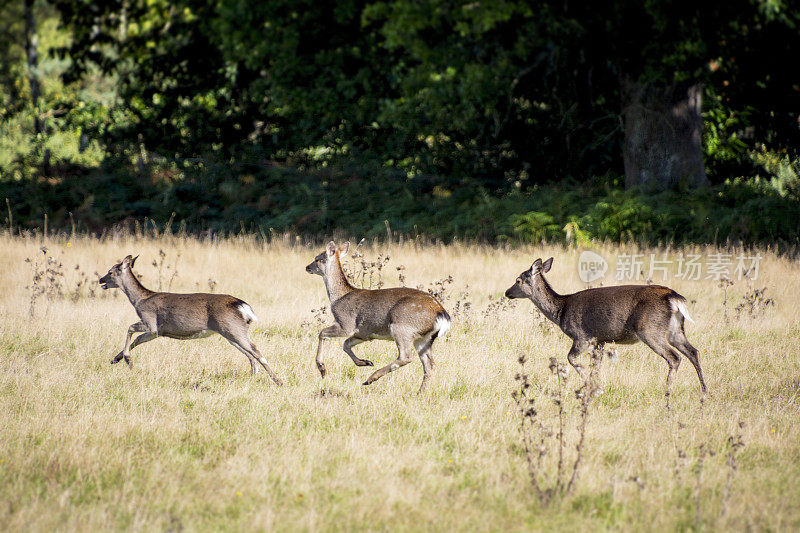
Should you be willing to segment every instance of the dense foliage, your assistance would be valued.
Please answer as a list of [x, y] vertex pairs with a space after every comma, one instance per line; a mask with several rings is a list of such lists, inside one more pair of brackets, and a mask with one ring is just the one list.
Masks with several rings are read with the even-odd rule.
[[[796, 70], [786, 63], [785, 52], [800, 46], [800, 10], [781, 0], [610, 2], [595, 4], [544, 1], [454, 2], [450, 0], [221, 2], [216, 0], [4, 1], [0, 7], [0, 161], [0, 194], [8, 198], [18, 222], [36, 226], [46, 212], [58, 225], [72, 216], [93, 230], [129, 217], [151, 217], [164, 223], [172, 214], [196, 228], [281, 228], [316, 234], [343, 227], [359, 232], [379, 231], [386, 219], [397, 230], [444, 236], [554, 238], [568, 222], [590, 236], [618, 238], [625, 233], [702, 241], [719, 236], [750, 240], [795, 239], [797, 228], [788, 222], [797, 209], [800, 83]], [[629, 82], [658, 86], [687, 82], [703, 84], [704, 154], [712, 189], [654, 195], [622, 190], [622, 92]], [[25, 50], [31, 31], [26, 16], [31, 5], [38, 38], [39, 62], [33, 65]], [[33, 106], [32, 80], [41, 81], [41, 95]], [[640, 220], [633, 224], [604, 222], [605, 217]], [[761, 212], [765, 222], [750, 221], [749, 209]]]
[[623, 190], [613, 184], [566, 182], [496, 195], [478, 186], [462, 186], [451, 191], [438, 187], [435, 177], [405, 181], [400, 173], [357, 165], [304, 171], [288, 167], [263, 168], [239, 164], [205, 166], [186, 179], [170, 180], [162, 170], [145, 176], [132, 174], [123, 168], [105, 167], [85, 175], [72, 176], [57, 184], [42, 184], [24, 189], [0, 182], [0, 197], [9, 197], [15, 220], [28, 220], [41, 226], [46, 212], [52, 227], [68, 227], [75, 219], [78, 229], [99, 232], [112, 225], [132, 231], [156, 222], [160, 230], [212, 231], [237, 233], [241, 230], [265, 234], [287, 231], [308, 235], [330, 235], [335, 228], [353, 237], [386, 237], [387, 223], [394, 239], [415, 237], [490, 241], [587, 243], [589, 239], [606, 239], [617, 242], [734, 242], [794, 245], [800, 232], [799, 168], [784, 168], [785, 180], [737, 179], [696, 191], [669, 191], [655, 195]]

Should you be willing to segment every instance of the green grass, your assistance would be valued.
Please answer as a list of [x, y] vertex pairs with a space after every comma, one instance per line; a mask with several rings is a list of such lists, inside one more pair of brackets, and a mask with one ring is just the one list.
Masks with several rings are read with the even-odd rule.
[[[58, 239], [47, 243], [51, 251], [63, 251], [69, 287], [72, 263], [101, 273], [126, 253], [141, 252], [143, 282], [153, 286], [157, 270], [147, 266], [160, 247], [171, 257], [182, 252], [174, 290], [189, 291], [210, 275], [220, 282], [218, 290], [243, 297], [259, 315], [254, 339], [286, 385], [278, 389], [263, 373], [251, 378], [246, 360], [220, 338], [183, 342], [161, 338], [134, 350], [134, 368], [108, 365], [136, 314], [122, 297], [41, 300], [34, 321], [28, 317], [27, 258], [38, 252], [39, 242], [4, 236], [1, 244], [0, 314], [0, 492], [0, 529], [7, 530], [394, 530], [693, 530], [696, 526], [697, 463], [700, 444], [715, 453], [705, 457], [699, 494], [701, 529], [793, 530], [800, 527], [800, 360], [792, 355], [800, 337], [792, 295], [800, 289], [797, 264], [763, 250], [762, 281], [777, 302], [760, 320], [723, 321], [721, 291], [710, 281], [676, 281], [675, 289], [698, 301], [690, 307], [697, 324], [687, 327], [688, 337], [699, 348], [712, 396], [701, 406], [695, 371], [684, 361], [674, 384], [671, 413], [664, 410], [665, 363], [642, 345], [620, 346], [617, 362], [604, 361], [601, 376], [604, 391], [590, 412], [583, 463], [574, 492], [543, 506], [531, 488], [513, 398], [519, 353], [525, 353], [540, 420], [551, 429], [557, 420], [550, 395], [556, 384], [547, 367], [552, 355], [565, 364], [569, 341], [561, 332], [534, 324], [531, 302], [519, 301], [504, 310], [489, 310], [489, 295], [499, 295], [536, 256], [556, 255], [549, 281], [563, 293], [581, 288], [572, 271], [575, 251], [555, 247], [504, 251], [487, 247], [391, 247], [392, 264], [404, 264], [411, 287], [454, 275], [443, 302], [451, 312], [467, 284], [470, 290], [471, 316], [455, 316], [452, 332], [435, 346], [436, 365], [428, 393], [417, 395], [422, 373], [417, 361], [367, 387], [360, 385], [373, 368], [356, 368], [334, 340], [323, 348], [329, 375], [321, 380], [313, 362], [319, 326], [302, 326], [327, 299], [320, 279], [302, 268], [319, 250], [279, 244], [262, 246], [235, 239], [212, 243], [189, 240], [75, 239], [69, 249]], [[577, 435], [576, 375], [571, 371], [566, 392], [568, 465], [571, 469]], [[391, 343], [377, 341], [357, 347], [356, 353], [384, 366], [396, 357]], [[741, 434], [746, 446], [738, 452], [730, 493], [726, 497], [728, 436]], [[553, 484], [556, 451], [550, 448], [541, 472], [541, 483]], [[746, 287], [736, 284], [729, 294], [737, 302]], [[387, 284], [396, 285], [396, 271], [388, 269]], [[371, 257], [385, 249], [365, 250]]]

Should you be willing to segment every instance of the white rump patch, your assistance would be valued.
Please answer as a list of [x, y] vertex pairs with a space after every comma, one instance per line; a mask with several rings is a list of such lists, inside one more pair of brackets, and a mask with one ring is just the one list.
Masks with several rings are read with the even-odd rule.
[[243, 303], [238, 306], [239, 311], [241, 312], [243, 316], [249, 323], [258, 321], [257, 317], [251, 307], [247, 303]]
[[451, 321], [444, 315], [441, 315], [437, 317], [435, 325], [435, 329], [438, 333], [437, 338], [441, 338], [445, 336], [450, 329], [451, 325]]
[[681, 299], [674, 298], [669, 300], [672, 307], [673, 311], [678, 312], [684, 316], [689, 322], [696, 323], [689, 314], [685, 301]]

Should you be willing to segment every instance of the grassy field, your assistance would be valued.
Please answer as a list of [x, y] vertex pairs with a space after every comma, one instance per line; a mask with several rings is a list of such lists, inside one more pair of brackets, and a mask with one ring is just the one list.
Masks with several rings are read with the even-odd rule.
[[[423, 373], [418, 360], [368, 387], [360, 385], [373, 369], [355, 367], [334, 339], [325, 348], [328, 376], [321, 380], [314, 363], [317, 332], [331, 321], [322, 280], [303, 269], [322, 248], [284, 237], [267, 244], [248, 237], [203, 241], [173, 237], [57, 238], [47, 239], [0, 237], [0, 530], [55, 530], [486, 530], [605, 529], [670, 530], [715, 529], [798, 530], [800, 524], [800, 328], [796, 301], [800, 290], [800, 264], [765, 250], [755, 288], [765, 287], [776, 303], [754, 317], [734, 311], [750, 287], [742, 280], [728, 288], [726, 305], [718, 281], [671, 279], [668, 284], [686, 297], [696, 324], [687, 324], [688, 339], [699, 349], [711, 397], [701, 404], [696, 374], [685, 360], [673, 384], [672, 411], [666, 411], [663, 393], [667, 364], [642, 344], [620, 347], [618, 360], [604, 360], [599, 379], [605, 391], [591, 404], [579, 473], [573, 492], [544, 505], [532, 490], [520, 430], [520, 415], [512, 398], [523, 353], [541, 425], [551, 433], [558, 424], [552, 394], [558, 382], [547, 368], [552, 355], [565, 364], [570, 340], [541, 320], [530, 301], [504, 301], [501, 294], [536, 257], [556, 257], [548, 279], [560, 293], [585, 288], [577, 275], [578, 250], [544, 246], [512, 249], [459, 245], [382, 245], [362, 247], [367, 260], [390, 256], [381, 273], [386, 284], [444, 287], [442, 301], [455, 320], [449, 336], [433, 345], [437, 363], [427, 393], [416, 394]], [[137, 317], [120, 291], [103, 292], [90, 283], [128, 253], [141, 255], [136, 268], [146, 286], [182, 292], [210, 290], [232, 294], [249, 302], [259, 317], [251, 336], [287, 385], [278, 389], [263, 372], [251, 378], [247, 360], [219, 337], [192, 341], [158, 339], [133, 350], [134, 370], [108, 362], [121, 349], [127, 328]], [[578, 438], [579, 402], [571, 392], [566, 396], [566, 467], [571, 474]], [[376, 341], [356, 347], [356, 353], [382, 367], [397, 356], [393, 343]], [[553, 485], [557, 454], [553, 437], [547, 437], [539, 483]], [[32, 286], [33, 270], [43, 266], [42, 244], [58, 263]], [[594, 250], [607, 257], [634, 251], [631, 247], [599, 245]], [[730, 438], [744, 441], [731, 462]], [[578, 376], [569, 372], [567, 390], [578, 387]], [[365, 271], [356, 260], [347, 266], [354, 273]], [[716, 250], [700, 248], [693, 251], [706, 256]], [[43, 290], [35, 301], [31, 319], [31, 295]]]

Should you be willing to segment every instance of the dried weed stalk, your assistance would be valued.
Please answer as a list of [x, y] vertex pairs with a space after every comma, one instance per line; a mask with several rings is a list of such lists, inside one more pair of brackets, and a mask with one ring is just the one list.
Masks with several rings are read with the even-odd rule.
[[[565, 393], [569, 374], [566, 365], [559, 363], [555, 357], [551, 358], [549, 368], [556, 381], [556, 387], [549, 394], [554, 410], [555, 421], [550, 424], [536, 408], [530, 380], [525, 368], [526, 358], [524, 354], [519, 356], [520, 370], [515, 377], [519, 387], [511, 394], [520, 416], [520, 431], [531, 484], [540, 502], [545, 505], [560, 497], [571, 494], [579, 477], [585, 452], [586, 434], [592, 405], [595, 398], [603, 393], [599, 383], [599, 373], [603, 357], [610, 354], [602, 348], [597, 348], [591, 352], [591, 362], [590, 371], [586, 379], [575, 392], [575, 397], [578, 401], [577, 441], [574, 445], [575, 453], [571, 468], [567, 468], [567, 450], [572, 447], [569, 442], [567, 430], [568, 416]], [[547, 474], [544, 464], [544, 458], [554, 446], [557, 454], [554, 474]], [[552, 426], [557, 428], [554, 432]]]
[[[726, 464], [728, 469], [725, 488], [722, 498], [722, 504], [720, 514], [720, 519], [724, 518], [728, 511], [728, 507], [733, 481], [734, 475], [738, 468], [738, 464], [736, 455], [739, 450], [745, 446], [741, 432], [737, 431], [736, 433], [728, 436], [727, 445]], [[745, 428], [745, 423], [741, 419], [738, 423], [738, 430]]]
[[700, 532], [702, 524], [702, 511], [701, 504], [702, 482], [702, 476], [705, 464], [706, 455], [714, 456], [714, 452], [709, 450], [706, 444], [703, 443], [698, 446], [698, 458], [695, 467], [696, 480], [695, 495], [695, 530]]
[[489, 295], [489, 302], [482, 313], [484, 320], [492, 319], [496, 319], [506, 312], [515, 308], [517, 301], [501, 296], [495, 299], [493, 295]]
[[93, 276], [90, 276], [76, 263], [74, 270], [77, 277], [74, 288], [72, 288], [69, 292], [70, 299], [74, 302], [78, 302], [82, 297], [91, 298], [97, 298], [99, 295], [104, 294], [103, 291], [99, 291], [99, 280], [100, 276], [96, 271]]
[[449, 275], [445, 278], [443, 278], [436, 281], [432, 282], [428, 288], [421, 285], [416, 288], [419, 290], [425, 291], [441, 302], [442, 302], [449, 298], [449, 291], [453, 283], [454, 279], [452, 275]]
[[567, 495], [573, 490], [574, 484], [578, 477], [582, 459], [585, 440], [585, 435], [589, 417], [591, 404], [596, 397], [603, 393], [603, 391], [598, 382], [599, 373], [602, 361], [605, 351], [602, 346], [598, 346], [591, 353], [591, 361], [589, 374], [583, 385], [575, 391], [576, 397], [580, 403], [580, 415], [579, 438], [578, 442], [576, 446], [577, 455], [574, 463], [571, 477], [566, 489]]
[[311, 328], [313, 327], [317, 328], [324, 325], [328, 323], [327, 312], [328, 308], [324, 305], [311, 311], [313, 318], [306, 320], [301, 323], [301, 328]]
[[[716, 491], [708, 491], [703, 487], [704, 473], [710, 467], [714, 467], [717, 463], [712, 460], [716, 457], [722, 456], [722, 451], [716, 451], [706, 439], [696, 447], [696, 454], [691, 472], [695, 475], [694, 494], [694, 530], [701, 530], [704, 523], [709, 521], [710, 517], [704, 517], [703, 508], [703, 495], [712, 494], [712, 501], [707, 503], [713, 503], [713, 496]], [[740, 420], [737, 424], [737, 430], [728, 436], [726, 445], [725, 464], [727, 470], [726, 483], [720, 501], [720, 511], [716, 521], [719, 522], [727, 516], [730, 498], [733, 489], [734, 477], [738, 468], [737, 453], [745, 446], [740, 429], [745, 428], [745, 423]], [[686, 435], [676, 434], [675, 450], [676, 454], [674, 470], [676, 483], [679, 487], [683, 485], [681, 473], [683, 467], [687, 460], [687, 455], [681, 447], [680, 442]], [[686, 429], [687, 425], [676, 421], [678, 430]], [[718, 523], [717, 526], [723, 525]]]
[[[743, 273], [747, 286], [747, 290], [742, 297], [742, 301], [735, 306], [736, 320], [739, 321], [744, 316], [748, 316], [752, 319], [757, 319], [763, 316], [769, 308], [775, 306], [775, 300], [766, 296], [767, 286], [759, 288], [753, 285], [753, 280], [751, 276], [751, 269]], [[734, 284], [735, 282], [724, 276], [719, 282], [718, 286], [723, 290], [723, 300], [722, 305], [725, 320], [728, 324], [730, 319], [728, 309], [730, 301], [728, 291]]]
[[723, 293], [723, 300], [722, 305], [723, 307], [724, 317], [726, 324], [729, 322], [728, 307], [728, 290], [735, 284], [732, 280], [726, 277], [723, 277], [719, 280], [718, 287], [722, 289]]
[[49, 303], [54, 299], [63, 295], [64, 280], [65, 276], [62, 262], [51, 255], [48, 255], [49, 251], [45, 245], [39, 249], [42, 253], [42, 257], [30, 258], [26, 258], [25, 262], [31, 265], [32, 277], [31, 283], [24, 288], [30, 290], [29, 305], [29, 313], [32, 318], [35, 316], [36, 303], [39, 298], [45, 294]]
[[395, 268], [398, 272], [398, 279], [401, 287], [405, 287], [405, 283], [406, 279], [404, 273], [406, 269], [405, 265], [400, 265]]
[[167, 281], [166, 290], [168, 293], [171, 289], [172, 284], [178, 274], [177, 265], [181, 256], [181, 252], [178, 252], [172, 265], [167, 264], [167, 255], [163, 249], [159, 249], [159, 259], [152, 261], [152, 266], [157, 269], [158, 283], [158, 291], [162, 291], [164, 286], [164, 281]]
[[461, 292], [453, 307], [453, 318], [456, 319], [467, 327], [469, 326], [471, 319], [472, 303], [470, 300], [470, 292], [468, 284]]
[[766, 297], [766, 293], [767, 287], [758, 288], [753, 286], [753, 279], [750, 277], [752, 268], [743, 274], [747, 284], [747, 290], [743, 296], [741, 301], [735, 308], [737, 319], [738, 321], [743, 314], [747, 314], [750, 318], [755, 319], [759, 318], [765, 314], [768, 308], [775, 305], [774, 299]]
[[546, 454], [546, 447], [543, 440], [537, 450], [534, 446], [534, 427], [539, 427], [537, 419], [538, 413], [535, 407], [535, 399], [530, 392], [531, 386], [529, 377], [525, 369], [526, 358], [523, 353], [518, 359], [521, 369], [515, 376], [519, 388], [511, 393], [520, 415], [520, 431], [531, 484], [539, 500], [543, 503], [547, 503], [551, 500], [553, 495], [551, 490], [540, 486], [539, 479], [543, 456]]
[[378, 254], [377, 258], [372, 261], [368, 260], [362, 250], [362, 246], [365, 241], [363, 238], [356, 247], [349, 253], [349, 258], [343, 265], [345, 272], [352, 281], [354, 286], [365, 289], [381, 289], [384, 285], [384, 278], [383, 280], [384, 269], [390, 261], [389, 255]]

